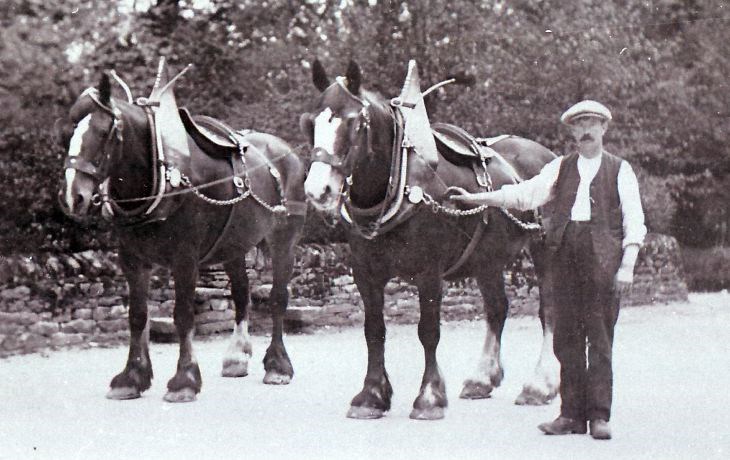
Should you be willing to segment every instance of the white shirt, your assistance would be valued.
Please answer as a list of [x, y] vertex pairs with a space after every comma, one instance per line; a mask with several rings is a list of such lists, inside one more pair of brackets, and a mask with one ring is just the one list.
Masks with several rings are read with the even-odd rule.
[[[501, 189], [504, 202], [504, 207], [525, 210], [535, 209], [545, 204], [554, 198], [555, 188], [563, 157], [558, 157], [543, 167], [539, 174], [530, 179], [518, 184], [505, 185]], [[647, 232], [644, 222], [644, 215], [641, 204], [638, 181], [632, 168], [628, 162], [622, 161], [618, 173], [617, 184], [621, 207], [624, 238], [622, 244], [623, 248], [630, 244], [641, 245]], [[590, 185], [600, 167], [602, 154], [590, 159], [579, 156], [578, 167], [580, 178], [576, 199], [571, 210], [571, 220], [582, 221], [590, 220], [591, 212]]]

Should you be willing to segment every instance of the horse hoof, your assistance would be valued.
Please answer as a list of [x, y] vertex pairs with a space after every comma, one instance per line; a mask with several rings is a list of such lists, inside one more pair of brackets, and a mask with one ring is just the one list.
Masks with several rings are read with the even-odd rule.
[[291, 376], [272, 371], [267, 371], [265, 375], [263, 380], [264, 384], [275, 385], [288, 385], [291, 381]]
[[223, 364], [223, 368], [221, 374], [224, 377], [244, 377], [248, 375], [248, 363], [244, 362], [228, 362]]
[[460, 399], [486, 399], [491, 397], [491, 393], [493, 389], [493, 386], [478, 381], [469, 380], [464, 383], [464, 386], [460, 395]]
[[368, 420], [373, 419], [377, 419], [382, 418], [385, 414], [385, 410], [369, 407], [351, 406], [346, 415], [347, 418]]
[[110, 388], [109, 392], [105, 395], [107, 399], [116, 400], [127, 400], [140, 398], [141, 394], [136, 387], [118, 387], [116, 388]]
[[546, 405], [550, 404], [553, 398], [553, 397], [537, 390], [532, 389], [524, 388], [520, 395], [516, 398], [515, 403], [517, 405], [529, 405], [533, 406]]
[[414, 408], [410, 414], [410, 418], [416, 420], [439, 420], [445, 418], [445, 409], [442, 407], [431, 407], [433, 408], [422, 409], [418, 409]]
[[191, 402], [196, 400], [196, 394], [194, 390], [187, 388], [176, 391], [168, 391], [165, 395], [163, 399], [168, 402], [173, 403], [178, 403]]

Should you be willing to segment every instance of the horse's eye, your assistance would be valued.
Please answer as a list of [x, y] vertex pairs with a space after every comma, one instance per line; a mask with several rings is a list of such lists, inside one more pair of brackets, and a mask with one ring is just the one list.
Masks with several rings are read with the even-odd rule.
[[351, 137], [355, 136], [361, 127], [362, 119], [359, 115], [351, 115], [346, 117], [346, 121]]

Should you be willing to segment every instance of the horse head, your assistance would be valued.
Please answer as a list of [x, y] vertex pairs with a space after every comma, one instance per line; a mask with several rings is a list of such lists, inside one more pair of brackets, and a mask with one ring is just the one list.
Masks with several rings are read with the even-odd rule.
[[144, 135], [133, 126], [142, 124], [146, 129], [145, 119], [134, 111], [134, 106], [111, 97], [111, 86], [109, 74], [104, 72], [97, 88], [91, 87], [81, 93], [69, 111], [69, 126], [73, 126], [67, 146], [67, 154], [64, 164], [65, 171], [61, 181], [58, 199], [64, 214], [76, 220], [83, 221], [93, 216], [100, 208], [103, 212], [104, 197], [108, 195], [110, 188], [128, 187], [139, 185], [129, 184], [110, 184], [110, 178], [119, 176], [120, 172], [125, 169], [121, 167], [124, 147], [124, 143]]
[[310, 202], [319, 210], [336, 213], [354, 170], [364, 161], [372, 160], [373, 152], [380, 149], [378, 144], [389, 141], [372, 136], [374, 131], [391, 133], [392, 127], [392, 116], [387, 102], [381, 96], [361, 88], [362, 75], [359, 67], [354, 61], [350, 62], [345, 76], [338, 77], [331, 84], [322, 65], [317, 59], [312, 66], [312, 77], [314, 85], [321, 93], [312, 111], [303, 114], [300, 119], [300, 126], [313, 148], [311, 155], [312, 162], [305, 184], [305, 191]]

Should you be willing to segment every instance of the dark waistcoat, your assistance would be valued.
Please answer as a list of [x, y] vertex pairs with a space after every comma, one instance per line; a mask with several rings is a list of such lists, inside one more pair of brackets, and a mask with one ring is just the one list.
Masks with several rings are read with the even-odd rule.
[[[621, 206], [618, 191], [618, 173], [622, 160], [604, 150], [602, 154], [601, 164], [590, 186], [591, 210], [590, 224], [594, 253], [605, 274], [612, 277], [617, 271], [621, 261], [623, 233]], [[580, 178], [578, 170], [578, 154], [570, 154], [562, 160], [552, 202], [554, 207], [553, 216], [547, 229], [547, 245], [554, 252], [560, 250], [566, 226], [571, 221], [571, 211], [576, 198]]]

